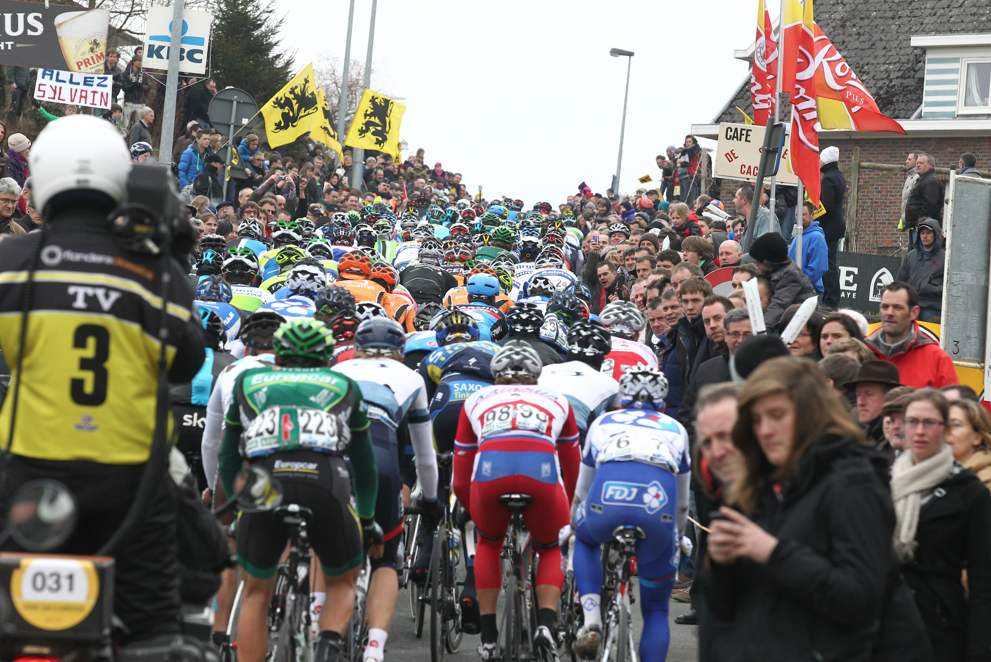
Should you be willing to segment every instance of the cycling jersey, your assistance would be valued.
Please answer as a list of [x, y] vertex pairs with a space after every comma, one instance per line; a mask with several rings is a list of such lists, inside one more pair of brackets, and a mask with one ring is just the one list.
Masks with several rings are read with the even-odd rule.
[[[52, 223], [33, 278], [31, 305], [14, 439], [10, 449], [13, 454], [44, 460], [81, 460], [114, 465], [136, 465], [147, 461], [155, 427], [160, 346], [162, 257], [124, 251], [108, 233], [105, 222], [82, 226], [67, 218], [61, 225]], [[17, 382], [21, 319], [28, 267], [42, 237], [41, 232], [7, 237], [0, 247], [0, 346], [11, 369], [11, 395]], [[204, 363], [200, 317], [191, 311], [193, 296], [184, 268], [170, 257], [171, 283], [165, 323], [168, 330], [166, 358], [172, 382], [190, 381]], [[0, 428], [9, 433], [13, 396], [4, 400]]]
[[[467, 288], [463, 286], [448, 291], [443, 298], [442, 303], [443, 307], [451, 307], [470, 303]], [[508, 296], [501, 294], [495, 295], [495, 301], [493, 305], [504, 313], [508, 313], [509, 309], [513, 306], [513, 302]]]
[[482, 379], [491, 382], [495, 381], [490, 369], [492, 356], [502, 348], [495, 343], [483, 341], [455, 343], [437, 349], [420, 362], [419, 371], [427, 385], [428, 393], [432, 391], [431, 387], [440, 384], [442, 377], [452, 373], [457, 373]]
[[503, 253], [509, 252], [504, 249], [493, 246], [483, 246], [476, 251], [475, 257], [476, 261], [486, 262], [490, 262]]
[[385, 260], [391, 264], [393, 264], [398, 251], [399, 245], [397, 242], [389, 240], [378, 240], [375, 244], [375, 249]]
[[479, 330], [479, 339], [483, 341], [488, 341], [492, 340], [492, 331], [494, 326], [499, 322], [504, 320], [505, 316], [501, 310], [493, 306], [481, 303], [468, 303], [458, 305], [457, 308], [463, 311], [472, 317], [475, 321]]
[[[541, 268], [530, 273], [524, 281], [522, 289], [524, 297], [529, 296], [529, 284], [538, 276], [549, 278], [555, 286], [556, 291], [560, 291], [578, 282], [578, 278], [571, 272], [565, 269], [551, 268]], [[521, 277], [518, 270], [514, 277]]]
[[581, 438], [584, 442], [589, 425], [608, 407], [618, 405], [618, 383], [612, 377], [597, 371], [586, 363], [575, 360], [563, 363], [547, 365], [542, 368], [538, 383], [542, 387], [565, 394], [572, 407]]
[[414, 264], [404, 269], [400, 275], [400, 282], [420, 305], [429, 302], [440, 304], [444, 296], [449, 290], [458, 286], [457, 280], [453, 275], [437, 266], [422, 264]]
[[518, 280], [521, 285], [526, 282], [533, 273], [535, 269], [535, 262], [522, 262], [514, 266], [514, 272], [513, 270], [514, 279]]
[[230, 303], [195, 300], [194, 305], [209, 309], [216, 313], [220, 318], [224, 325], [227, 338], [232, 339], [238, 336], [245, 313]]
[[231, 285], [233, 296], [229, 304], [243, 311], [250, 313], [254, 312], [264, 304], [274, 300], [273, 296], [268, 292], [260, 288], [242, 285]]
[[[607, 413], [595, 420], [589, 431], [582, 461], [583, 466], [594, 468], [608, 462], [628, 461], [658, 466], [673, 474], [686, 474], [690, 471], [689, 442], [686, 430], [678, 421], [659, 412], [636, 409], [626, 409]], [[587, 493], [587, 484], [583, 485], [581, 480], [578, 495], [583, 498]]]
[[540, 310], [542, 313], [546, 313], [546, 309], [549, 302], [549, 297], [543, 296], [526, 296], [524, 295], [517, 299], [516, 304], [525, 304], [533, 306]]
[[380, 296], [378, 301], [383, 307], [388, 315], [403, 326], [406, 331], [414, 331], [413, 320], [416, 308], [416, 304], [405, 296], [399, 293], [389, 293], [383, 292]]
[[299, 317], [312, 317], [315, 312], [315, 305], [312, 300], [307, 297], [296, 295], [283, 300], [274, 300], [265, 304], [258, 309], [265, 310], [274, 312], [287, 319]]
[[420, 243], [415, 241], [405, 242], [398, 245], [395, 255], [392, 260], [392, 264], [397, 270], [401, 270], [417, 261], [419, 255]]
[[659, 365], [656, 354], [648, 347], [641, 343], [616, 336], [612, 336], [611, 340], [612, 348], [606, 355], [601, 369], [602, 373], [611, 374], [617, 382], [629, 368], [638, 365], [645, 365], [657, 369]]
[[259, 288], [270, 294], [274, 294], [288, 278], [290, 272], [282, 273], [276, 271], [275, 274], [267, 277], [263, 276], [264, 280], [260, 283]]
[[385, 291], [382, 286], [372, 281], [363, 279], [340, 279], [334, 286], [348, 290], [355, 297], [356, 301], [360, 302], [364, 301], [377, 303]]

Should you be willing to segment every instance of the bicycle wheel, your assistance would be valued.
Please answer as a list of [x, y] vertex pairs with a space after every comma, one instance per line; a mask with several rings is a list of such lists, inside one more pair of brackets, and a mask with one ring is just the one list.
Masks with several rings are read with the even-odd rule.
[[445, 650], [444, 640], [445, 636], [445, 596], [447, 588], [447, 579], [450, 575], [448, 562], [447, 537], [447, 529], [443, 525], [438, 527], [434, 540], [433, 552], [431, 558], [428, 579], [430, 590], [430, 606], [431, 610], [430, 625], [431, 635], [430, 639], [431, 653], [432, 662], [443, 662]]
[[573, 573], [569, 570], [563, 585], [559, 609], [558, 654], [563, 661], [569, 659], [573, 662], [577, 662], [577, 657], [572, 648], [576, 640], [577, 633], [581, 626], [579, 613], [575, 595], [575, 585]]
[[522, 635], [519, 608], [520, 610], [519, 598], [518, 581], [515, 575], [511, 574], [506, 581], [506, 597], [501, 631], [504, 643], [502, 647], [505, 662], [520, 662], [520, 648]]
[[312, 637], [309, 620], [309, 595], [307, 591], [294, 594], [290, 618], [286, 620], [289, 624], [290, 645], [288, 649], [288, 662], [313, 662], [313, 651]]
[[628, 593], [629, 585], [621, 585], [622, 592], [621, 596], [617, 595], [618, 617], [618, 625], [616, 635], [616, 662], [628, 662], [630, 659], [631, 645], [629, 627], [630, 629], [630, 618]]
[[[448, 556], [450, 569], [446, 595], [447, 615], [447, 622], [445, 642], [448, 653], [454, 654], [458, 653], [463, 642], [464, 634], [461, 628], [461, 613], [459, 599], [459, 590], [464, 584], [466, 568], [465, 563], [459, 563], [458, 554], [449, 543], [449, 551]], [[464, 558], [463, 549], [460, 557]]]

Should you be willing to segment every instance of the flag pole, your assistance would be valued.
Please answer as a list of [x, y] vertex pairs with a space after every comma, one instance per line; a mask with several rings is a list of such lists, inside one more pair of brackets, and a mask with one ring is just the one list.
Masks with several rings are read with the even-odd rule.
[[[780, 118], [779, 106], [780, 106], [781, 83], [783, 72], [784, 19], [785, 15], [785, 2], [788, 0], [780, 0], [780, 4], [778, 36], [776, 48], [777, 71], [775, 81], [774, 106], [774, 122], [777, 123]], [[772, 175], [770, 181], [771, 187], [769, 201], [770, 213], [775, 215], [776, 199], [776, 176]], [[761, 25], [763, 26], [764, 17], [762, 15], [759, 19]], [[755, 58], [756, 56], [756, 45], [755, 47]]]

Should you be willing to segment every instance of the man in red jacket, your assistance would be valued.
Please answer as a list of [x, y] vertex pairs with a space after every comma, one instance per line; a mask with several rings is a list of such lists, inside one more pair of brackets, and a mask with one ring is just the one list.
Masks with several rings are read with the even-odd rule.
[[932, 387], [938, 389], [947, 385], [959, 383], [952, 359], [939, 347], [938, 343], [923, 334], [916, 320], [920, 312], [918, 291], [912, 286], [898, 280], [887, 285], [882, 292], [880, 309], [882, 324], [881, 328], [867, 338], [867, 343], [879, 359], [892, 362], [899, 368], [902, 384], [918, 388]]

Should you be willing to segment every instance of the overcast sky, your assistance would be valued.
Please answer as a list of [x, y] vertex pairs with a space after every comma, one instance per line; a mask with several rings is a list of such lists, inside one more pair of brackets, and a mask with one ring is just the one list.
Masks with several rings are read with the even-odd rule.
[[[378, 0], [371, 89], [407, 99], [400, 136], [414, 149], [424, 147], [430, 167], [439, 160], [446, 170], [461, 172], [472, 193], [482, 184], [486, 198], [509, 196], [522, 199], [529, 209], [535, 201], [562, 202], [583, 181], [603, 194], [616, 170], [627, 60], [608, 56], [612, 47], [633, 51], [632, 66], [620, 189], [634, 192], [639, 176], [659, 174], [653, 159], [669, 145], [680, 145], [693, 123], [709, 123], [749, 74], [747, 63], [733, 59], [733, 50], [746, 47], [754, 37], [756, 2], [741, 0], [662, 2], [643, 0], [590, 1], [515, 0], [487, 3], [479, 2]], [[299, 67], [326, 54], [344, 58], [349, 1], [276, 0], [276, 9], [286, 17], [282, 44], [295, 51]], [[351, 57], [366, 58], [371, 0], [357, 0]]]

